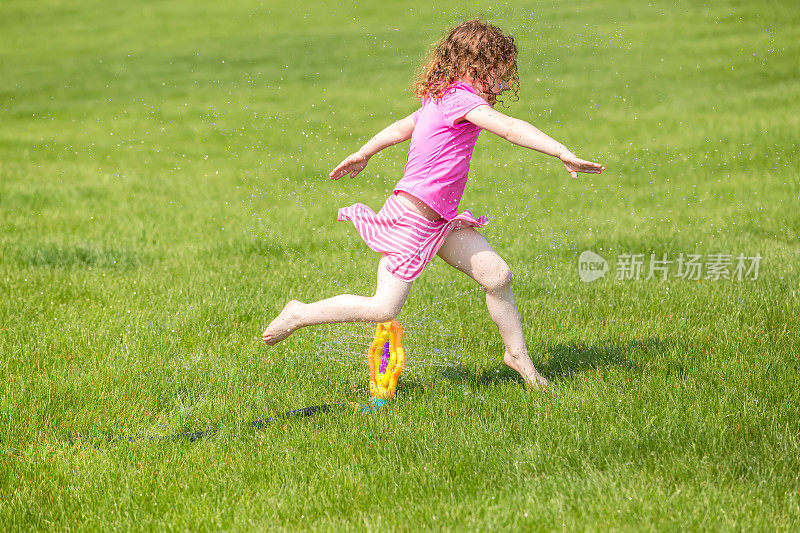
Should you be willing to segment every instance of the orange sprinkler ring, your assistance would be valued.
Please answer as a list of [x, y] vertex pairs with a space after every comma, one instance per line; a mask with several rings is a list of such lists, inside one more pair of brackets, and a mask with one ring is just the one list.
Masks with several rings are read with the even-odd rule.
[[381, 399], [388, 399], [395, 395], [398, 379], [404, 367], [405, 361], [405, 353], [402, 346], [402, 329], [400, 323], [396, 321], [377, 323], [375, 338], [368, 351], [368, 363], [370, 371], [370, 392], [373, 397]]

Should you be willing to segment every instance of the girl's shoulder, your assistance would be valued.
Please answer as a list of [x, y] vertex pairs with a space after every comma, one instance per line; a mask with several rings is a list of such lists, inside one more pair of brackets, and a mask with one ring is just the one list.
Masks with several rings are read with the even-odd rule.
[[[469, 111], [481, 105], [489, 105], [487, 101], [482, 98], [469, 83], [458, 80], [448, 85], [438, 97], [428, 95], [422, 98], [422, 105], [414, 114], [415, 124], [420, 120], [430, 120], [435, 116], [442, 116], [447, 127], [455, 127]], [[429, 109], [431, 114], [423, 111]]]
[[454, 96], [463, 96], [468, 92], [467, 96], [472, 95], [480, 98], [475, 89], [467, 82], [460, 80], [456, 80], [448, 85], [448, 86], [437, 95], [426, 95], [421, 97], [420, 99], [423, 106], [429, 103], [439, 105], [445, 99], [451, 100]]
[[488, 104], [484, 98], [480, 96], [477, 92], [469, 83], [459, 80], [449, 85], [442, 94], [441, 103], [444, 105], [463, 105], [466, 103], [470, 103], [474, 105]]
[[463, 81], [456, 81], [449, 85], [443, 92], [440, 100], [438, 103], [438, 108], [442, 114], [446, 125], [452, 128], [460, 124], [464, 123], [464, 118], [466, 114], [475, 108], [482, 105], [489, 105], [487, 101], [479, 95], [471, 85]]

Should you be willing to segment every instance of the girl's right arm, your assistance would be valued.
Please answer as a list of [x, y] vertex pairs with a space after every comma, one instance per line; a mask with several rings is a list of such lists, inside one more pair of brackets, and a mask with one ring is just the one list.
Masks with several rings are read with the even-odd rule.
[[548, 136], [529, 123], [506, 115], [495, 110], [488, 105], [481, 105], [466, 113], [464, 119], [505, 139], [517, 145], [544, 153], [559, 158], [573, 178], [577, 178], [577, 172], [600, 173], [605, 168], [600, 164], [578, 158], [562, 144]]
[[337, 180], [349, 172], [351, 179], [364, 169], [368, 162], [370, 157], [387, 147], [410, 139], [414, 130], [415, 125], [415, 121], [412, 114], [392, 124], [385, 128], [373, 137], [356, 152], [347, 157], [335, 168], [329, 174], [330, 178]]

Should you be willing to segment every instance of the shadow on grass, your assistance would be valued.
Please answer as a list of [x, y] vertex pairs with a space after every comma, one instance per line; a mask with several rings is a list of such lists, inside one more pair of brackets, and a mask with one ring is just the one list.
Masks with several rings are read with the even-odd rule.
[[[636, 352], [647, 358], [656, 353], [662, 352], [671, 346], [671, 342], [654, 337], [640, 340], [633, 340], [605, 345], [578, 343], [560, 344], [541, 348], [545, 355], [546, 362], [537, 366], [541, 374], [550, 381], [556, 382], [569, 379], [582, 372], [606, 368], [616, 368], [634, 372], [642, 372], [642, 368], [630, 359], [629, 354]], [[460, 364], [442, 371], [444, 377], [454, 383], [468, 383], [478, 386], [490, 385], [501, 382], [514, 381], [522, 383], [522, 379], [519, 374], [502, 363], [498, 363], [496, 366], [479, 372]]]

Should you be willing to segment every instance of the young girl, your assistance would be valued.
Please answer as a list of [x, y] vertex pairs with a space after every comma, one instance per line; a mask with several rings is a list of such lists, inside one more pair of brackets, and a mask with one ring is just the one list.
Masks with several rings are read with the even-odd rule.
[[503, 361], [533, 386], [544, 386], [548, 383], [536, 370], [528, 354], [518, 311], [510, 288], [511, 274], [509, 267], [475, 228], [483, 227], [488, 221], [486, 217], [475, 218], [469, 210], [459, 213], [458, 207], [465, 188], [471, 156], [478, 135], [485, 129], [517, 145], [559, 158], [574, 179], [578, 172], [600, 173], [605, 167], [577, 157], [564, 146], [526, 122], [505, 115], [493, 109], [497, 96], [518, 84], [516, 59], [517, 49], [512, 38], [496, 27], [478, 20], [471, 20], [458, 25], [442, 38], [429, 61], [420, 71], [414, 89], [423, 106], [416, 112], [388, 126], [333, 169], [329, 178], [337, 180], [349, 172], [351, 179], [363, 170], [372, 156], [387, 147], [411, 139], [404, 175], [378, 213], [359, 203], [339, 210], [338, 221], [350, 220], [370, 248], [382, 254], [378, 266], [376, 291], [372, 298], [346, 294], [307, 304], [291, 299], [263, 333], [263, 341], [270, 345], [279, 342], [301, 327], [326, 323], [364, 321], [386, 323], [398, 315], [409, 293], [412, 283], [436, 254], [449, 264], [472, 278], [484, 288], [488, 312], [498, 328], [505, 347]]

